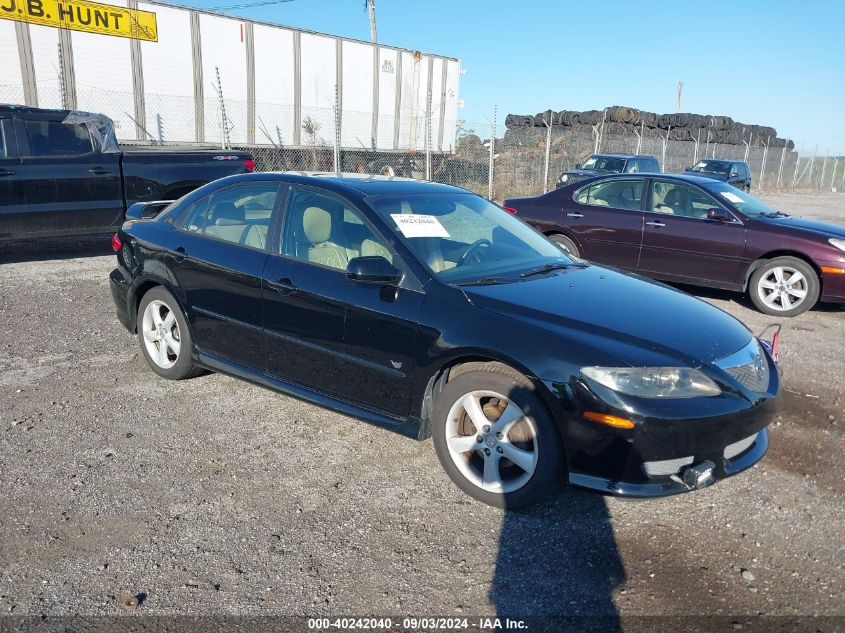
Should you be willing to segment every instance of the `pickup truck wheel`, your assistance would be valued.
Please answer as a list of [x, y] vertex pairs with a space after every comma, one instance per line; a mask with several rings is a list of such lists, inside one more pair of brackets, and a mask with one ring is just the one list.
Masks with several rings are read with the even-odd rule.
[[466, 493], [484, 503], [506, 509], [523, 508], [542, 500], [563, 481], [564, 461], [562, 446], [557, 424], [529, 381], [508, 367], [494, 366], [464, 373], [449, 381], [437, 397], [432, 416], [432, 431], [435, 451], [442, 466], [454, 483]]
[[192, 363], [191, 354], [193, 347], [191, 336], [185, 318], [174, 297], [162, 287], [156, 287], [148, 291], [143, 297], [140, 303], [137, 317], [139, 342], [143, 354], [151, 369], [161, 377], [172, 380], [179, 380], [199, 375], [203, 371]]
[[772, 259], [765, 262], [752, 274], [749, 284], [750, 299], [758, 310], [769, 315], [787, 317], [797, 316], [811, 309], [817, 301], [820, 293], [820, 284], [818, 276], [811, 266], [801, 259], [786, 256]]
[[550, 234], [548, 237], [567, 253], [575, 257], [580, 257], [580, 252], [573, 240], [562, 234]]

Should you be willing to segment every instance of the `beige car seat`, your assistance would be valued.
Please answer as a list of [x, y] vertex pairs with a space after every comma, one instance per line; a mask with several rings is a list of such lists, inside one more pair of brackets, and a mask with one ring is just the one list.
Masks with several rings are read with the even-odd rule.
[[302, 231], [297, 233], [297, 242], [296, 246], [297, 256], [307, 261], [340, 269], [346, 269], [349, 259], [349, 254], [344, 246], [332, 240], [340, 237], [333, 234], [332, 216], [330, 212], [318, 207], [312, 206], [305, 209], [302, 215]]
[[226, 201], [215, 203], [205, 228], [205, 233], [212, 236], [231, 242], [240, 243], [246, 229], [245, 222], [245, 213], [243, 208], [237, 207], [234, 203]]
[[688, 216], [692, 216], [692, 207], [688, 192], [685, 188], [675, 187], [667, 193], [663, 201], [663, 206], [670, 208], [672, 213], [676, 215]]

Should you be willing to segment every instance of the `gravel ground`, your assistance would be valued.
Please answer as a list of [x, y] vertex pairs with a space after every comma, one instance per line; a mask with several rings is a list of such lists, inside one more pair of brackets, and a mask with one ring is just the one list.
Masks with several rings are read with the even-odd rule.
[[[845, 425], [845, 309], [827, 306], [783, 323], [784, 391], [779, 414], [771, 427], [771, 453], [752, 470], [700, 492], [659, 500], [632, 502], [567, 489], [529, 512], [505, 512], [471, 501], [446, 479], [429, 442], [419, 443], [326, 410], [217, 374], [173, 384], [157, 378], [145, 365], [136, 341], [117, 322], [106, 283], [114, 261], [105, 239], [0, 246], [0, 613], [20, 615], [122, 614], [121, 591], [143, 596], [138, 614], [413, 614], [604, 614], [843, 615], [845, 488], [841, 467]], [[845, 196], [772, 196], [777, 206], [845, 222]], [[697, 291], [701, 297], [744, 320], [755, 332], [778, 320], [755, 313], [739, 295]]]

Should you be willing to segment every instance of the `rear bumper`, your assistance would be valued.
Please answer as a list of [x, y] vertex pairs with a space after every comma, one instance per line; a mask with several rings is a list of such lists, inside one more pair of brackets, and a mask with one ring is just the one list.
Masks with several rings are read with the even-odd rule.
[[129, 285], [120, 269], [116, 268], [110, 274], [110, 289], [115, 306], [118, 319], [125, 328], [131, 332], [135, 332], [135, 319], [130, 308], [131, 304], [131, 290]]

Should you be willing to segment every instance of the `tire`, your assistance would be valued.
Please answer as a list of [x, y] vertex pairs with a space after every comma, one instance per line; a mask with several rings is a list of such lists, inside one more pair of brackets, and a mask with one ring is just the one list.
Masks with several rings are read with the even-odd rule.
[[[793, 317], [810, 310], [817, 302], [820, 290], [820, 281], [814, 269], [807, 262], [794, 257], [784, 256], [765, 261], [751, 276], [748, 291], [751, 301], [759, 311], [772, 316]], [[790, 282], [797, 273], [801, 277], [794, 282]]]
[[[529, 381], [517, 372], [506, 366], [493, 363], [479, 365], [451, 379], [439, 394], [433, 408], [432, 427], [434, 448], [440, 463], [452, 481], [468, 495], [488, 505], [508, 509], [524, 508], [539, 502], [557, 488], [563, 480], [564, 456], [557, 424]], [[480, 418], [473, 420], [467, 406]], [[518, 461], [511, 461], [509, 455]]]
[[552, 234], [547, 237], [568, 253], [575, 257], [580, 257], [580, 253], [579, 249], [572, 239], [562, 234]]
[[168, 291], [161, 287], [156, 287], [149, 290], [143, 297], [140, 303], [137, 316], [137, 332], [142, 353], [151, 369], [161, 377], [171, 380], [179, 380], [193, 377], [202, 374], [203, 370], [192, 363], [193, 342], [186, 320], [178, 303]]

